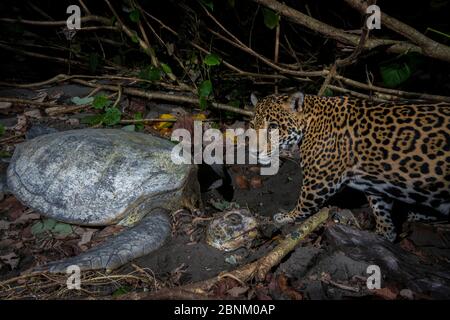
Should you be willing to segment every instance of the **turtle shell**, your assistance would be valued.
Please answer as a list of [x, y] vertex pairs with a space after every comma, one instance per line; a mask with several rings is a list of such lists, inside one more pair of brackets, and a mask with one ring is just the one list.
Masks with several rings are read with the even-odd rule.
[[177, 165], [171, 159], [171, 152], [174, 144], [169, 141], [147, 134], [111, 129], [83, 129], [61, 132], [40, 136], [17, 146], [7, 172], [7, 183], [10, 190], [22, 203], [48, 217], [69, 223], [84, 225], [100, 226], [118, 223], [131, 214], [140, 214], [149, 209], [149, 202], [162, 207], [177, 200], [193, 167], [189, 165]]

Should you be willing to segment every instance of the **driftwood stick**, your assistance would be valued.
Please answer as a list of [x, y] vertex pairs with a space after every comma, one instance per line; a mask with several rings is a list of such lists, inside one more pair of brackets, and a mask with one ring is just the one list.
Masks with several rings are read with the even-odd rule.
[[[158, 100], [182, 103], [186, 103], [194, 105], [199, 105], [199, 100], [194, 97], [171, 94], [160, 92], [154, 92], [131, 88], [126, 88], [122, 88], [122, 93], [140, 97], [152, 100]], [[6, 97], [0, 97], [0, 101], [13, 103], [23, 105], [31, 105], [39, 107], [45, 107], [52, 108], [48, 110], [52, 115], [55, 114], [60, 113], [61, 109], [66, 111], [64, 113], [77, 111], [90, 106], [89, 104], [77, 106], [69, 105], [59, 105], [47, 102], [38, 102], [31, 100]], [[211, 104], [214, 108], [235, 113], [244, 115], [249, 117], [253, 115], [253, 112], [246, 110], [233, 107], [222, 103], [212, 102]], [[78, 79], [72, 79], [72, 81], [86, 86], [95, 88], [101, 86], [102, 90], [117, 91], [117, 86], [113, 85], [101, 85]]]
[[289, 234], [267, 255], [249, 264], [247, 264], [229, 272], [222, 273], [212, 278], [172, 289], [163, 289], [157, 292], [146, 294], [129, 296], [128, 298], [141, 299], [157, 299], [161, 297], [176, 299], [182, 297], [187, 297], [189, 293], [202, 296], [208, 295], [208, 293], [213, 286], [222, 279], [226, 277], [230, 277], [244, 283], [254, 278], [259, 281], [264, 280], [267, 274], [274, 266], [278, 265], [285, 256], [290, 252], [303, 240], [320, 225], [328, 219], [330, 212], [330, 208], [323, 208], [323, 209], [300, 224], [294, 231]]
[[[138, 89], [133, 88], [129, 88], [123, 87], [123, 93], [152, 100], [158, 100], [174, 102], [181, 103], [186, 103], [194, 105], [199, 105], [199, 99], [195, 97], [185, 96], [165, 93], [163, 92], [156, 92], [146, 91]], [[252, 116], [253, 112], [233, 107], [222, 103], [212, 102], [211, 106], [217, 109], [228, 111], [240, 114], [247, 116]], [[91, 87], [95, 87], [100, 85], [79, 79], [73, 79], [70, 81], [77, 83], [87, 86]], [[113, 85], [102, 85], [103, 89], [111, 91], [116, 91], [117, 87]]]

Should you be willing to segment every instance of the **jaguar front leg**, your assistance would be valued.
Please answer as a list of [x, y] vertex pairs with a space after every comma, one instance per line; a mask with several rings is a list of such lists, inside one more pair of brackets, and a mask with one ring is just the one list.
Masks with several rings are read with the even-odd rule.
[[381, 196], [375, 195], [366, 195], [375, 217], [376, 227], [376, 233], [382, 236], [390, 241], [394, 241], [397, 236], [393, 222], [391, 216], [391, 211], [393, 203], [392, 199]]
[[[297, 219], [306, 218], [319, 211], [323, 205], [331, 196], [335, 194], [339, 187], [337, 183], [334, 187], [328, 187], [323, 181], [318, 181], [312, 177], [311, 178], [305, 175], [296, 207], [288, 213], [276, 213], [273, 218], [276, 223], [282, 224], [294, 222]], [[338, 178], [333, 176], [323, 180], [325, 181], [339, 180]]]

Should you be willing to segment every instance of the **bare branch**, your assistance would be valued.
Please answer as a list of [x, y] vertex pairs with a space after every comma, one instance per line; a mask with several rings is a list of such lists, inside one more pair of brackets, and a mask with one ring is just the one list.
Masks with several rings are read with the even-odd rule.
[[[388, 28], [410, 40], [421, 48], [424, 55], [437, 59], [445, 61], [450, 62], [450, 47], [439, 43], [429, 38], [415, 29], [404, 23], [382, 12], [381, 13], [381, 23]], [[352, 7], [361, 12], [364, 13], [366, 12], [367, 5], [363, 2], [359, 0], [343, 0]]]

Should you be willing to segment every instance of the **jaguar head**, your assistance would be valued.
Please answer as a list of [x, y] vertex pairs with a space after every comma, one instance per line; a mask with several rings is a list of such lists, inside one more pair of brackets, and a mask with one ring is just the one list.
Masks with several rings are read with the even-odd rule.
[[[304, 100], [304, 94], [299, 91], [291, 95], [271, 95], [259, 100], [252, 94], [251, 100], [255, 107], [253, 117], [250, 122], [250, 127], [254, 129], [258, 132], [258, 148], [250, 146], [250, 151], [255, 157], [257, 153], [258, 162], [262, 164], [268, 164], [272, 156], [280, 149], [288, 149], [299, 143], [303, 137], [302, 133], [305, 126], [302, 114], [302, 107]], [[261, 139], [262, 135], [265, 139]], [[264, 137], [261, 133], [265, 134]]]

